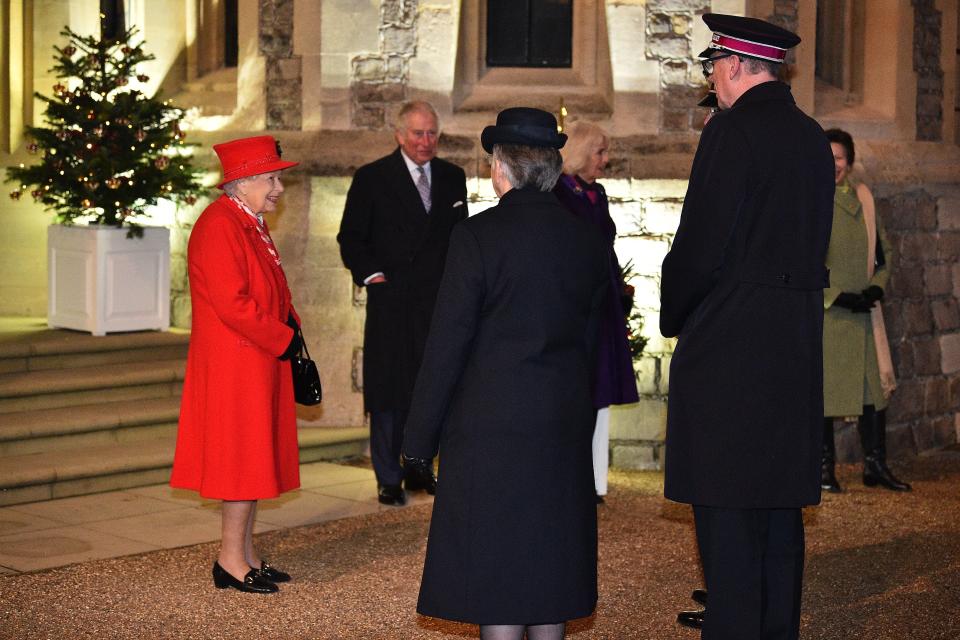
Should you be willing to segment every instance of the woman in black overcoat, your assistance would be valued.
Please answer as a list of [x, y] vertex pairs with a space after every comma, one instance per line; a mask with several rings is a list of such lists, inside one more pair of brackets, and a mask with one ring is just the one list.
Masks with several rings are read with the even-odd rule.
[[592, 354], [600, 308], [608, 289], [607, 249], [588, 224], [569, 213], [550, 192], [561, 170], [558, 149], [564, 141], [550, 113], [519, 107], [502, 112], [482, 136], [484, 149], [494, 154], [491, 177], [501, 199], [498, 205], [459, 224], [454, 230], [433, 321], [406, 428], [404, 451], [408, 464], [424, 464], [440, 450], [441, 464], [418, 607], [421, 614], [481, 625], [481, 638], [562, 638], [566, 620], [591, 614], [596, 604], [596, 512], [591, 459], [594, 413], [591, 396]]

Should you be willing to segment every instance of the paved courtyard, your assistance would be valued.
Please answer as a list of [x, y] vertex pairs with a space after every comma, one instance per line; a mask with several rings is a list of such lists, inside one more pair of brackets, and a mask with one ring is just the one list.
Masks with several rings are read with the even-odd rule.
[[[273, 597], [214, 590], [209, 571], [216, 553], [217, 505], [161, 486], [0, 509], [0, 563], [8, 575], [0, 576], [0, 638], [178, 638], [431, 639], [476, 637], [476, 627], [420, 617], [414, 612], [430, 512], [429, 499], [420, 498], [401, 510], [378, 506], [369, 469], [320, 463], [304, 466], [304, 489], [261, 504], [259, 546], [268, 558], [296, 578]], [[897, 473], [915, 484], [912, 494], [895, 494], [861, 486], [857, 466], [840, 466], [840, 478], [849, 491], [805, 512], [808, 548], [802, 637], [806, 640], [956, 640], [960, 630], [960, 452], [949, 451], [896, 464]], [[688, 592], [700, 583], [690, 509], [664, 501], [659, 473], [614, 473], [608, 502], [600, 508], [600, 604], [594, 616], [570, 624], [571, 639], [696, 639], [698, 634], [675, 625], [675, 611], [692, 606]]]

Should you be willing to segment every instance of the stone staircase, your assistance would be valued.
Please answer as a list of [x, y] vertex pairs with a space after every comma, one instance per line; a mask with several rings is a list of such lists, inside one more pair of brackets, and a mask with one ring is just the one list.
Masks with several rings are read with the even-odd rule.
[[[189, 333], [137, 332], [96, 337], [78, 332], [34, 328], [26, 331], [0, 331], [0, 506], [167, 482], [171, 470], [188, 343]], [[300, 428], [301, 462], [334, 459], [362, 454], [366, 444], [366, 428]]]

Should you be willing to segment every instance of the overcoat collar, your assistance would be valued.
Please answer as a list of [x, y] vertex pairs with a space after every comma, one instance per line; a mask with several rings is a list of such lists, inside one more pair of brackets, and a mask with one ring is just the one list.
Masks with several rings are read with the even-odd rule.
[[738, 100], [734, 103], [733, 108], [737, 108], [747, 104], [769, 101], [786, 101], [792, 104], [796, 104], [789, 86], [779, 81], [770, 81], [762, 83], [751, 88], [741, 95]]
[[500, 200], [501, 205], [519, 206], [549, 203], [559, 204], [558, 200], [552, 191], [541, 191], [534, 187], [527, 187], [520, 189], [511, 189], [502, 196]]

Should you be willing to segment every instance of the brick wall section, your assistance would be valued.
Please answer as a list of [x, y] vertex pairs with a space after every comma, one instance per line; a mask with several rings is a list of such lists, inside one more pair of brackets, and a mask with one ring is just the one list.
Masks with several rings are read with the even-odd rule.
[[684, 132], [701, 128], [704, 115], [703, 109], [696, 106], [707, 90], [699, 65], [695, 60], [691, 32], [693, 22], [710, 9], [710, 0], [648, 0], [646, 7], [646, 58], [660, 61], [660, 130], [667, 132]]
[[916, 128], [916, 139], [924, 141], [940, 141], [942, 137], [943, 113], [943, 71], [940, 64], [941, 48], [942, 13], [934, 7], [934, 0], [912, 0], [914, 12], [913, 68], [917, 75]]
[[416, 55], [418, 4], [417, 0], [380, 0], [379, 52], [356, 55], [351, 62], [351, 122], [353, 126], [366, 129], [380, 129], [391, 125], [394, 115], [393, 111], [407, 98], [407, 85], [409, 77], [409, 60]]
[[[889, 240], [895, 252], [884, 312], [898, 383], [888, 410], [888, 447], [890, 456], [895, 457], [937, 449], [957, 442], [957, 418], [960, 406], [960, 268], [960, 190], [954, 187], [890, 191], [890, 195], [877, 198], [877, 211], [888, 229]], [[840, 460], [850, 461], [860, 459], [861, 452], [854, 424], [848, 424], [837, 430]]]
[[259, 31], [259, 51], [266, 59], [266, 129], [271, 130], [300, 130], [302, 125], [302, 74], [301, 57], [293, 54], [293, 28], [294, 0], [260, 0]]

